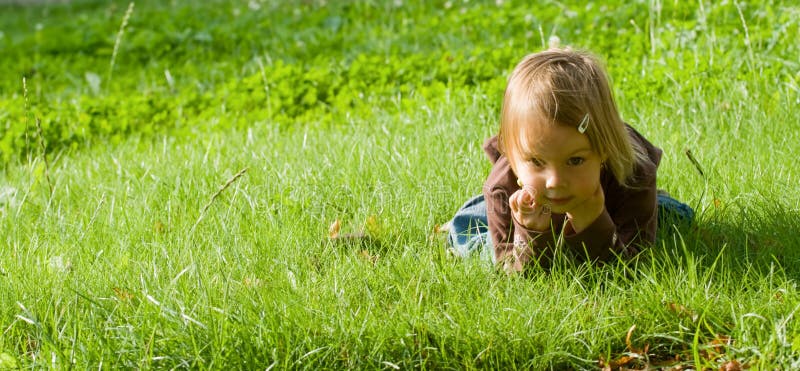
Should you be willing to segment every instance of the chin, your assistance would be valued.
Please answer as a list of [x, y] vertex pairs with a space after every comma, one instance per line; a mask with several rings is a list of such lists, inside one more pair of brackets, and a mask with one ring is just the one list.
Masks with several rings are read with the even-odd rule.
[[568, 207], [560, 206], [555, 206], [551, 205], [551, 213], [561, 214], [565, 214], [572, 208]]

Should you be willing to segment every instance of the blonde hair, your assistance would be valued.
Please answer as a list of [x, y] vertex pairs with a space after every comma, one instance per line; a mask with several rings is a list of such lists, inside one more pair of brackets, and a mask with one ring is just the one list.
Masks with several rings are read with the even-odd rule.
[[637, 163], [650, 161], [644, 149], [637, 143], [631, 141], [627, 128], [620, 116], [605, 72], [596, 58], [587, 52], [559, 49], [552, 49], [528, 55], [517, 65], [508, 80], [502, 107], [499, 140], [499, 149], [513, 162], [528, 144], [524, 133], [538, 125], [563, 125], [583, 128], [593, 150], [605, 160], [604, 165], [621, 185], [628, 186]]

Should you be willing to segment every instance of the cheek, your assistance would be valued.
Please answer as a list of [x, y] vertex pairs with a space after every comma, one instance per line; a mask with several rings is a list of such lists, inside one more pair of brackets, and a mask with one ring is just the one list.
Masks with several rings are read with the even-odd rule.
[[524, 185], [531, 186], [538, 191], [543, 191], [545, 188], [546, 181], [544, 177], [540, 174], [536, 172], [530, 171], [523, 171], [518, 177]]
[[587, 194], [591, 195], [596, 190], [600, 183], [599, 173], [589, 172], [591, 173], [585, 173], [575, 179], [573, 183], [575, 190], [583, 194]]

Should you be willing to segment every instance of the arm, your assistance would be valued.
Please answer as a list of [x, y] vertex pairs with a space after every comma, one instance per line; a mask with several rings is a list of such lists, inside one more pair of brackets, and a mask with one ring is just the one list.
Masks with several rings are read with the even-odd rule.
[[[506, 191], [501, 189], [489, 190], [485, 189], [484, 193], [487, 206], [487, 215], [489, 231], [492, 239], [494, 254], [493, 258], [495, 263], [502, 266], [505, 271], [510, 273], [522, 271], [529, 264], [537, 263], [545, 268], [549, 266], [556, 244], [556, 237], [552, 231], [560, 229], [562, 222], [551, 223], [552, 227], [542, 231], [529, 229], [517, 222], [512, 216]], [[551, 222], [558, 220], [564, 220], [564, 214], [556, 214], [552, 217]]]
[[521, 271], [525, 265], [537, 260], [540, 265], [547, 266], [553, 253], [556, 239], [552, 231], [559, 231], [564, 219], [564, 214], [550, 215], [550, 227], [539, 231], [527, 228], [519, 223], [512, 215], [512, 211], [509, 199], [509, 195], [519, 191], [519, 187], [516, 183], [516, 177], [504, 157], [500, 157], [495, 163], [483, 189], [484, 197], [486, 201], [488, 226], [493, 245], [494, 254], [493, 259], [496, 264], [502, 265], [506, 271]]

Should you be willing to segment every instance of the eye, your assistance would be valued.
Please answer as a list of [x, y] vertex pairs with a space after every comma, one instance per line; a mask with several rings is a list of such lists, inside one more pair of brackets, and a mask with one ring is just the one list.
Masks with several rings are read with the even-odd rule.
[[544, 166], [544, 162], [541, 160], [537, 158], [532, 158], [528, 159], [528, 163], [529, 163], [538, 168], [542, 167]]
[[578, 166], [584, 163], [585, 161], [586, 160], [582, 157], [570, 157], [567, 162], [568, 165], [571, 166]]

